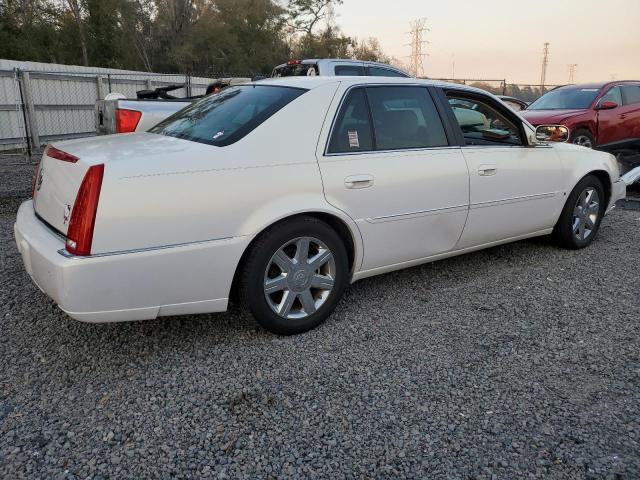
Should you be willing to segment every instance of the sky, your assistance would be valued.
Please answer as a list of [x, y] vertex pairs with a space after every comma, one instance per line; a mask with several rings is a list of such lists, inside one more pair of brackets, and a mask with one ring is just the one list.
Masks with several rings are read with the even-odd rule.
[[408, 64], [410, 51], [410, 21], [422, 17], [427, 17], [425, 39], [431, 42], [424, 47], [429, 55], [423, 58], [425, 76], [437, 78], [507, 79], [509, 83], [536, 84], [540, 83], [543, 43], [550, 42], [546, 84], [561, 84], [569, 82], [569, 64], [577, 64], [575, 82], [600, 81], [614, 79], [640, 79], [640, 0], [542, 0], [536, 1], [504, 0], [345, 0], [343, 4], [335, 8], [336, 21], [347, 35], [360, 38], [377, 37], [386, 53]]

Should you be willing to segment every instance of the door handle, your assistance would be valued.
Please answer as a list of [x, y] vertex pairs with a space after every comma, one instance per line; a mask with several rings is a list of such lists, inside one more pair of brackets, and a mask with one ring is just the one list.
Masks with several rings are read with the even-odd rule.
[[618, 117], [621, 119], [626, 119], [627, 115], [626, 114], [622, 114]]
[[480, 165], [478, 169], [478, 172], [479, 176], [491, 176], [496, 174], [497, 172], [497, 167], [494, 165]]
[[345, 178], [344, 183], [345, 187], [349, 189], [355, 189], [366, 188], [372, 186], [374, 182], [374, 176], [367, 174], [362, 174], [360, 175], [355, 175], [349, 176]]

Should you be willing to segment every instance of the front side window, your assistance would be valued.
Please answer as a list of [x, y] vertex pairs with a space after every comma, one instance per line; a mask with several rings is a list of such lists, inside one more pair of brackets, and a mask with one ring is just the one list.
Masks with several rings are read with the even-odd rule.
[[605, 102], [613, 102], [618, 105], [622, 105], [622, 97], [621, 92], [619, 87], [614, 87], [609, 89], [605, 95], [600, 99], [599, 103], [600, 105]]
[[390, 86], [383, 87], [371, 87], [367, 89], [374, 124], [375, 146], [377, 150], [387, 150], [417, 148], [438, 147], [448, 145], [445, 131], [435, 106], [426, 88], [422, 87]]
[[449, 92], [447, 96], [457, 122], [462, 132], [466, 145], [502, 146], [507, 145], [511, 146], [524, 145], [517, 125], [487, 101], [483, 101]]
[[224, 146], [234, 143], [246, 135], [286, 105], [304, 93], [305, 89], [277, 86], [244, 85], [226, 88], [219, 93], [207, 96], [174, 114], [149, 130], [150, 132], [217, 146]]
[[627, 105], [632, 104], [636, 104], [640, 103], [640, 85], [627, 85], [622, 87], [622, 94], [624, 98], [624, 104]]
[[364, 67], [356, 65], [337, 65], [334, 70], [336, 76], [363, 76], [365, 75], [364, 71]]
[[402, 77], [404, 78], [408, 76], [398, 71], [392, 70], [387, 68], [377, 67], [368, 67], [368, 76], [391, 77]]
[[344, 102], [336, 120], [328, 149], [328, 153], [341, 153], [365, 151], [369, 151], [373, 150], [373, 136], [368, 105], [364, 88], [359, 88], [351, 91], [348, 95]]

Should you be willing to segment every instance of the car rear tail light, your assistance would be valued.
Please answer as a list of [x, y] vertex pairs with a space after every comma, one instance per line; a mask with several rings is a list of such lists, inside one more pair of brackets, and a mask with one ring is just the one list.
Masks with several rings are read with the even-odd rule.
[[72, 163], [76, 163], [79, 159], [79, 158], [73, 155], [63, 151], [56, 148], [51, 145], [48, 145], [45, 150], [44, 154], [49, 157], [59, 160]]
[[122, 109], [118, 108], [116, 111], [116, 133], [125, 133], [134, 132], [136, 129], [142, 114], [140, 111], [126, 109]]
[[287, 65], [298, 65], [302, 63], [302, 61], [300, 60], [289, 60], [287, 63]]
[[41, 160], [37, 165], [35, 169], [32, 184], [32, 198], [35, 198], [36, 194], [36, 189], [39, 175], [41, 166]]
[[85, 175], [75, 200], [72, 211], [67, 232], [66, 249], [69, 253], [78, 256], [86, 256], [90, 254], [98, 204], [104, 171], [104, 164], [96, 165], [90, 167]]

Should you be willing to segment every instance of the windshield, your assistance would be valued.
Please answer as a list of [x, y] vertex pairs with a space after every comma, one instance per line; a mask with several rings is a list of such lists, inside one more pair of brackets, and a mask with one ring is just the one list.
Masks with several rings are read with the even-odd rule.
[[148, 131], [152, 133], [160, 134], [218, 146], [225, 146], [237, 141], [246, 135], [283, 107], [305, 92], [305, 89], [277, 86], [251, 85], [228, 87], [217, 94], [207, 96], [174, 114]]
[[314, 76], [318, 74], [317, 67], [315, 64], [287, 64], [275, 68], [272, 74], [272, 77], [279, 77], [302, 76]]
[[593, 102], [601, 89], [597, 88], [560, 88], [549, 92], [531, 104], [526, 110], [547, 110], [570, 109], [588, 109]]

